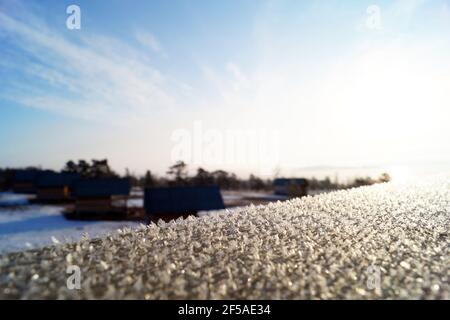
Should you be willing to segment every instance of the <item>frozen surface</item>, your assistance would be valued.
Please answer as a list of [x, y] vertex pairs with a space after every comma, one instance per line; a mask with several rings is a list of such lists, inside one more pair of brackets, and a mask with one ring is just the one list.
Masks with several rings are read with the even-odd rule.
[[56, 243], [74, 242], [80, 240], [81, 236], [86, 233], [93, 237], [103, 235], [124, 227], [137, 227], [139, 224], [135, 222], [124, 222], [102, 221], [98, 222], [82, 221], [74, 221], [65, 219], [61, 213], [64, 208], [55, 206], [43, 206], [33, 205], [31, 206], [24, 206], [0, 208], [0, 253], [2, 253], [42, 247]]
[[[336, 192], [257, 207], [240, 208], [196, 219], [192, 218], [167, 224], [153, 225], [136, 230], [124, 230], [119, 234], [92, 240], [84, 239], [78, 243], [48, 247], [43, 249], [0, 256], [0, 298], [131, 298], [154, 299], [177, 298], [309, 299], [313, 298], [332, 299], [378, 298], [387, 299], [450, 299], [449, 268], [450, 186], [449, 179], [442, 180], [405, 185], [387, 184]], [[66, 267], [77, 264], [81, 269], [81, 290], [69, 290], [66, 286], [67, 280]]]

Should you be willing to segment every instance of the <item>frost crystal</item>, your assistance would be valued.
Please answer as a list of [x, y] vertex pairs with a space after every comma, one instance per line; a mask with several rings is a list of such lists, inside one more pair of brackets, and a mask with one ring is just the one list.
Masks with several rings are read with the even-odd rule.
[[[79, 243], [67, 244], [0, 256], [0, 299], [35, 298], [54, 299], [58, 298], [107, 299], [135, 298], [142, 299], [385, 299], [450, 299], [449, 273], [450, 223], [450, 182], [444, 179], [407, 185], [384, 184], [259, 206], [240, 208], [212, 213], [197, 219], [191, 217], [168, 223], [161, 222], [135, 230], [123, 229], [120, 233], [97, 239], [83, 238]], [[67, 264], [80, 266], [82, 273], [82, 290], [71, 291], [66, 289]]]

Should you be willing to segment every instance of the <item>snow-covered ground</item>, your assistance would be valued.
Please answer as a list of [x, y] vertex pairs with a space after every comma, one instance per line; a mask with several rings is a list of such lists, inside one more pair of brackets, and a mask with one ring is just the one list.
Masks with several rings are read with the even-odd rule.
[[21, 194], [17, 194], [10, 192], [0, 192], [0, 207], [11, 206], [26, 205], [33, 196]]
[[67, 220], [62, 214], [63, 207], [58, 206], [26, 205], [26, 198], [22, 195], [6, 194], [2, 193], [0, 196], [0, 211], [0, 254], [10, 252], [36, 248], [54, 244], [78, 241], [85, 233], [90, 237], [95, 237], [114, 232], [118, 229], [126, 227], [134, 228], [139, 226], [140, 222], [122, 221], [79, 221]]

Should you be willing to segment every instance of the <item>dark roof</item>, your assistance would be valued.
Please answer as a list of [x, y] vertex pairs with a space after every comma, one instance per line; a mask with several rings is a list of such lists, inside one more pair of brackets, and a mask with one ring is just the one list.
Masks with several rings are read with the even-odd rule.
[[149, 188], [145, 190], [144, 206], [147, 214], [179, 214], [194, 213], [199, 211], [216, 210], [224, 209], [225, 207], [219, 188], [215, 186], [206, 186], [204, 187], [180, 187], [158, 188]]
[[75, 173], [62, 173], [44, 172], [46, 173], [41, 173], [37, 175], [36, 182], [36, 187], [40, 188], [51, 187], [57, 187], [72, 186], [76, 180], [80, 179], [80, 175]]
[[32, 169], [32, 170], [25, 170], [18, 169], [20, 170], [16, 170], [14, 176], [14, 181], [17, 182], [33, 182], [38, 174], [42, 172], [41, 170]]
[[118, 195], [129, 195], [131, 187], [130, 180], [126, 178], [100, 178], [98, 179], [86, 179], [78, 180], [74, 182], [72, 192], [72, 196], [79, 197], [100, 197]]
[[303, 178], [277, 178], [279, 179], [275, 179], [273, 183], [274, 186], [278, 186], [297, 185], [306, 185], [308, 184], [308, 180]]

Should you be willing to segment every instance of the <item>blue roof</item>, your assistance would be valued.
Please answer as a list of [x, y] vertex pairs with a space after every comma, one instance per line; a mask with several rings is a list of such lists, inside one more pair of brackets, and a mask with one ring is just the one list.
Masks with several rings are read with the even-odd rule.
[[35, 170], [16, 170], [14, 176], [14, 181], [19, 182], [33, 182], [38, 174], [43, 171], [33, 169]]
[[308, 183], [307, 179], [301, 178], [278, 178], [280, 179], [275, 179], [273, 183], [274, 186], [278, 186], [297, 185], [305, 185]]
[[75, 173], [64, 173], [44, 172], [46, 173], [41, 173], [37, 175], [36, 182], [36, 187], [62, 187], [66, 186], [71, 187], [76, 180], [80, 179], [80, 175]]
[[207, 186], [203, 187], [180, 187], [158, 188], [146, 188], [145, 193], [144, 205], [147, 214], [151, 215], [156, 214], [179, 214], [194, 213], [199, 211], [218, 210], [225, 208], [223, 200], [220, 193], [220, 189], [216, 186]]
[[98, 179], [86, 179], [78, 180], [74, 182], [72, 192], [72, 196], [79, 197], [104, 197], [116, 195], [129, 195], [131, 187], [130, 179], [126, 178], [100, 178]]

